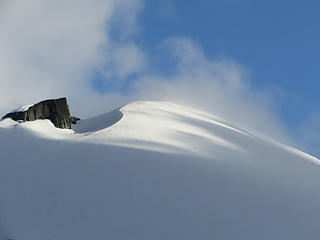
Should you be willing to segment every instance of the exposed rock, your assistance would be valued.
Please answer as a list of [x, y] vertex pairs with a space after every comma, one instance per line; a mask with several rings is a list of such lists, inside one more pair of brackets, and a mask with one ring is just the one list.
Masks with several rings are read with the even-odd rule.
[[31, 106], [28, 110], [24, 111], [12, 112], [7, 114], [2, 118], [11, 118], [16, 121], [20, 120], [25, 121], [32, 121], [40, 119], [48, 119], [58, 128], [67, 129], [71, 129], [71, 122], [77, 122], [78, 118], [72, 117], [70, 115], [69, 107], [67, 103], [67, 98], [61, 98], [59, 99], [52, 99], [43, 101]]
[[70, 121], [71, 119], [71, 124], [77, 124], [77, 121], [82, 120], [79, 118], [71, 116]]

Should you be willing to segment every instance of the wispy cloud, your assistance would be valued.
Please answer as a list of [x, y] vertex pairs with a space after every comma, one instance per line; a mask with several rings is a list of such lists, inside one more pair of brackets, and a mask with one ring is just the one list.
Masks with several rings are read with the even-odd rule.
[[[144, 68], [144, 57], [137, 46], [131, 40], [138, 30], [136, 19], [143, 6], [142, 0], [85, 0], [77, 1], [69, 0], [65, 1], [59, 0], [52, 2], [48, 1], [34, 0], [24, 2], [13, 0], [7, 3], [5, 11], [1, 14], [0, 29], [0, 77], [1, 81], [0, 96], [0, 111], [7, 111], [14, 106], [40, 100], [44, 98], [62, 96], [69, 96], [76, 106], [81, 105], [83, 101], [91, 96], [96, 97], [90, 88], [89, 80], [92, 74], [103, 69], [111, 74], [109, 78], [114, 78], [114, 75], [124, 77], [129, 74], [136, 72]], [[126, 57], [123, 52], [127, 51]]]
[[296, 133], [296, 138], [299, 139], [299, 142], [304, 148], [305, 149], [311, 153], [317, 155], [315, 156], [320, 156], [320, 112], [313, 112], [313, 113], [306, 117], [306, 118], [298, 128], [297, 132]]
[[151, 74], [142, 76], [140, 80], [136, 82], [136, 90], [140, 93], [141, 99], [167, 100], [182, 103], [204, 109], [232, 122], [239, 125], [255, 129], [287, 142], [289, 139], [286, 129], [278, 118], [276, 112], [276, 105], [274, 100], [278, 97], [267, 90], [260, 91], [256, 90], [252, 87], [250, 76], [250, 70], [245, 66], [230, 58], [208, 59], [201, 46], [188, 38], [178, 37], [164, 40], [163, 47], [175, 60], [175, 65], [173, 73], [168, 75], [164, 75], [160, 72], [155, 72]]
[[159, 12], [162, 18], [169, 19], [177, 20], [178, 19], [178, 15], [177, 10], [172, 0], [163, 0], [165, 1], [161, 1], [161, 6], [160, 4]]

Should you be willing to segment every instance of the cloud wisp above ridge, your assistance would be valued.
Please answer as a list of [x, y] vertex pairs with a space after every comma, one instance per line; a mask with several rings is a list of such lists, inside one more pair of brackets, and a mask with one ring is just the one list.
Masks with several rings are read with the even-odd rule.
[[[167, 57], [161, 57], [156, 61], [173, 63], [169, 73], [154, 64], [156, 56], [137, 43], [143, 36], [140, 32], [139, 14], [143, 9], [144, 2], [140, 0], [96, 0], [66, 1], [58, 0], [54, 2], [35, 0], [24, 2], [13, 0], [1, 3], [5, 7], [0, 14], [0, 77], [1, 81], [0, 96], [0, 112], [4, 113], [20, 105], [36, 102], [45, 98], [68, 96], [73, 112], [83, 117], [88, 117], [114, 108], [133, 100], [159, 100], [172, 101], [201, 108], [242, 126], [249, 126], [285, 142], [291, 142], [287, 129], [278, 118], [277, 111], [276, 96], [268, 90], [257, 90], [252, 87], [249, 68], [230, 58], [209, 59], [200, 45], [186, 37], [174, 37], [163, 40], [160, 47]], [[108, 91], [104, 94], [95, 90], [92, 86], [92, 78], [98, 73], [104, 86], [112, 85], [119, 89], [130, 83], [130, 91]]]
[[136, 91], [141, 99], [149, 99], [171, 101], [203, 109], [212, 113], [235, 124], [245, 127], [258, 130], [285, 142], [290, 142], [290, 138], [286, 129], [276, 115], [277, 110], [275, 100], [278, 97], [266, 89], [260, 91], [253, 88], [250, 77], [250, 71], [247, 67], [232, 59], [227, 57], [214, 59], [209, 59], [200, 45], [188, 38], [182, 37], [173, 37], [164, 41], [161, 45], [162, 51], [167, 51], [169, 55], [175, 63], [173, 71], [168, 74], [163, 74], [159, 71], [142, 76], [136, 83]]

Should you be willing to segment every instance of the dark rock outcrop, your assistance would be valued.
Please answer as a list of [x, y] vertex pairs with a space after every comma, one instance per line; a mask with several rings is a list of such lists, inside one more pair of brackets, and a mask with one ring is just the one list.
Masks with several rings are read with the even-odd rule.
[[82, 120], [79, 118], [71, 116], [71, 120], [70, 118], [71, 122], [71, 124], [77, 124], [77, 121]]
[[71, 129], [71, 123], [75, 123], [80, 119], [70, 116], [69, 106], [68, 106], [66, 98], [61, 98], [59, 99], [53, 99], [42, 101], [32, 106], [26, 111], [12, 112], [7, 114], [2, 118], [11, 118], [16, 121], [20, 120], [23, 121], [32, 121], [40, 119], [48, 119], [58, 128], [67, 129]]

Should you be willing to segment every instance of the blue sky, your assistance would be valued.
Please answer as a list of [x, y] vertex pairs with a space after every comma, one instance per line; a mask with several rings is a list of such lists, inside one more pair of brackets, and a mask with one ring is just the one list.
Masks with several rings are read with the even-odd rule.
[[227, 55], [248, 66], [251, 70], [252, 83], [258, 88], [271, 87], [278, 87], [282, 89], [281, 98], [281, 115], [288, 125], [294, 127], [306, 118], [306, 114], [319, 110], [320, 96], [319, 98], [320, 76], [319, 59], [320, 53], [320, 31], [319, 27], [320, 19], [319, 9], [320, 5], [318, 1], [287, 1], [217, 0], [209, 1], [202, 0], [178, 1], [162, 1], [148, 0], [141, 19], [143, 28], [144, 44], [152, 51], [162, 39], [174, 35], [188, 36], [200, 43], [208, 56], [213, 57]]

